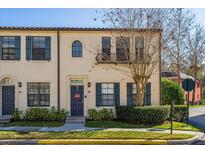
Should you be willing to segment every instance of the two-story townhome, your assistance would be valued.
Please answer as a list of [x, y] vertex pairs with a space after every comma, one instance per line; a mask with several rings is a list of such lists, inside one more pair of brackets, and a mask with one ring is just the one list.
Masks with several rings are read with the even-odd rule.
[[[87, 116], [88, 109], [95, 108], [99, 109], [104, 108], [108, 108], [115, 109], [115, 106], [131, 104], [135, 104], [136, 89], [133, 80], [124, 73], [116, 69], [112, 68], [121, 66], [120, 62], [124, 59], [120, 56], [117, 35], [114, 29], [106, 28], [82, 28], [26, 27], [0, 27], [0, 115], [10, 115], [15, 107], [24, 112], [28, 107], [49, 107], [54, 106], [59, 109], [66, 108], [71, 116]], [[160, 105], [160, 59], [157, 70], [152, 76], [147, 83], [144, 101], [145, 105]], [[160, 42], [161, 29], [156, 29], [154, 34], [156, 38], [156, 41]], [[137, 29], [140, 33], [142, 29]], [[107, 54], [106, 58], [102, 55]], [[115, 63], [112, 62], [114, 58]]]

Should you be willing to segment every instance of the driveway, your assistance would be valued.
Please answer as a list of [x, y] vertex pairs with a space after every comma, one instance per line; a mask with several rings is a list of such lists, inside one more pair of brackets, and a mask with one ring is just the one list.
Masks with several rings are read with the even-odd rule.
[[194, 108], [190, 108], [190, 113], [189, 118], [190, 116], [189, 121], [190, 123], [195, 125], [200, 128], [204, 130], [205, 133], [205, 108], [204, 106], [202, 107]]

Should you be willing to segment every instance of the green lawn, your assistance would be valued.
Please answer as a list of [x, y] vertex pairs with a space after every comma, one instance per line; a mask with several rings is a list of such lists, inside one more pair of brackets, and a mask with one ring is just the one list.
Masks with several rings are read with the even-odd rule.
[[[152, 128], [169, 129], [170, 127], [170, 123], [168, 122], [163, 123], [165, 124], [153, 126], [145, 125], [139, 125], [126, 123], [115, 121], [87, 121], [86, 124], [87, 127], [92, 127], [109, 128]], [[188, 126], [184, 123], [177, 122], [173, 122], [173, 128], [176, 130], [184, 130], [197, 131], [201, 131], [200, 129], [195, 127], [191, 125], [188, 125]]]
[[36, 122], [30, 121], [17, 121], [15, 122], [10, 122], [3, 125], [4, 127], [17, 126], [24, 126], [39, 127], [58, 127], [63, 125], [64, 124], [63, 122], [53, 121], [34, 121]]
[[186, 139], [194, 137], [192, 135], [184, 134], [172, 134], [174, 135], [169, 134], [153, 132], [146, 132], [126, 131], [92, 131], [72, 132], [25, 132], [7, 131], [0, 131], [0, 139], [148, 139], [152, 140], [157, 139], [162, 139], [166, 140], [171, 139], [177, 140], [178, 139]]
[[[191, 125], [188, 125], [184, 123], [178, 122], [173, 122], [173, 129], [178, 130], [193, 131], [200, 131], [202, 130], [198, 128]], [[162, 125], [153, 126], [152, 128], [166, 129], [170, 129], [171, 124], [168, 122], [166, 122]]]

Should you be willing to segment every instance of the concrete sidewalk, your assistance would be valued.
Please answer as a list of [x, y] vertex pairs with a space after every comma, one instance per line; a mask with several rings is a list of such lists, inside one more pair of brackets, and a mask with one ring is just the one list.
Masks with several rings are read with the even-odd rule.
[[17, 126], [9, 127], [0, 127], [0, 130], [17, 131], [25, 131], [29, 132], [33, 131], [46, 132], [53, 132], [70, 131], [84, 131], [99, 130], [103, 130], [100, 128], [95, 128], [85, 127], [83, 123], [69, 123], [67, 124], [62, 125], [64, 126], [56, 127], [21, 127]]
[[[116, 142], [112, 139], [107, 139], [101, 140], [95, 139], [83, 139], [85, 140], [77, 139], [50, 139], [44, 140], [46, 139], [32, 140], [0, 140], [0, 144], [192, 144], [196, 142], [203, 141], [205, 141], [205, 135], [203, 132], [185, 131], [174, 130], [173, 133], [180, 134], [190, 134], [194, 136], [193, 138], [185, 140], [142, 140], [144, 139], [138, 140], [129, 139], [125, 140], [121, 139], [116, 141]], [[84, 124], [76, 123], [71, 123], [69, 124], [64, 124], [63, 126], [59, 127], [7, 127], [0, 127], [0, 130], [4, 130], [25, 131], [32, 131], [47, 132], [51, 131], [51, 132], [72, 131], [93, 131], [97, 130], [108, 131], [131, 131], [148, 132], [169, 133], [170, 133], [170, 130], [159, 129], [149, 128], [120, 128], [93, 128], [85, 127]]]

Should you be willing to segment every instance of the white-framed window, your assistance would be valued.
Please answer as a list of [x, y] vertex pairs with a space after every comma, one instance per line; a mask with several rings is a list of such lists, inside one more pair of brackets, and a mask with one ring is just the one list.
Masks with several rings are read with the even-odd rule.
[[101, 90], [102, 99], [102, 103], [101, 106], [114, 106], [115, 101], [114, 98], [115, 97], [114, 94], [114, 84], [112, 83], [102, 83]]
[[27, 89], [28, 97], [27, 95], [28, 102], [28, 106], [42, 107], [43, 106], [50, 106], [50, 83], [36, 82], [31, 82], [27, 83]]

